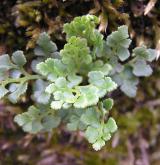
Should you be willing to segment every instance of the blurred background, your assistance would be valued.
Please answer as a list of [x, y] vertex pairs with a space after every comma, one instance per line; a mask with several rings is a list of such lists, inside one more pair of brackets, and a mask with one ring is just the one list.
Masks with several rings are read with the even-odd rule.
[[[115, 97], [116, 102], [112, 111], [112, 115], [115, 119], [119, 128], [117, 132], [101, 151], [95, 152], [80, 133], [68, 133], [64, 127], [58, 129], [51, 133], [42, 133], [35, 135], [24, 133], [13, 121], [14, 116], [19, 113], [26, 111], [27, 107], [31, 104], [29, 98], [23, 98], [19, 104], [13, 105], [6, 101], [0, 101], [0, 165], [160, 165], [160, 63], [157, 59], [152, 65], [154, 71], [152, 76], [148, 78], [142, 78], [138, 90], [137, 97], [133, 99], [129, 98], [117, 90]], [[6, 53], [10, 53], [18, 49], [24, 49], [27, 59], [31, 59], [33, 50], [36, 41], [39, 35], [43, 31], [50, 33], [52, 40], [57, 44], [59, 51], [65, 43], [65, 36], [62, 30], [64, 23], [69, 22], [75, 17], [87, 14], [93, 14], [99, 16], [100, 20], [99, 30], [103, 33], [105, 37], [119, 26], [125, 24], [129, 26], [129, 31], [130, 35], [133, 40], [131, 47], [138, 46], [144, 44], [152, 48], [156, 48], [160, 52], [160, 0], [0, 0], [0, 55]]]

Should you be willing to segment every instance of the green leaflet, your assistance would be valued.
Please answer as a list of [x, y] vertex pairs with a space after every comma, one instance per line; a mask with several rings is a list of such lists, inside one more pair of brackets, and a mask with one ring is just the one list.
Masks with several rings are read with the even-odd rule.
[[102, 72], [98, 71], [92, 71], [88, 73], [89, 81], [92, 84], [98, 88], [98, 94], [100, 98], [104, 96], [107, 92], [110, 92], [116, 89], [117, 88], [117, 84], [113, 81], [112, 80], [110, 77], [105, 77], [105, 76]]
[[129, 51], [128, 50], [129, 46], [131, 42], [131, 40], [129, 38], [128, 31], [128, 27], [124, 25], [124, 26], [119, 27], [117, 31], [111, 33], [107, 38], [107, 45], [111, 48], [113, 49], [113, 54], [117, 56], [118, 56], [118, 57], [121, 61], [125, 61], [130, 55]]
[[85, 131], [85, 136], [90, 143], [92, 143], [93, 148], [97, 151], [98, 150], [99, 150], [104, 146], [106, 141], [108, 141], [111, 137], [111, 133], [113, 133], [117, 130], [117, 126], [115, 120], [113, 118], [109, 118], [107, 122], [105, 123], [101, 123], [100, 120], [100, 116], [98, 112], [94, 108], [90, 108], [89, 110], [88, 108], [84, 114], [82, 114], [81, 119], [82, 122], [87, 125], [87, 127]]
[[97, 151], [101, 149], [105, 144], [105, 141], [101, 139], [97, 140], [93, 145], [93, 148]]
[[99, 127], [99, 124], [100, 114], [96, 112], [95, 108], [90, 108], [86, 109], [86, 111], [87, 112], [83, 113], [83, 115], [82, 115], [80, 120], [85, 124], [88, 126], [89, 125], [91, 125], [95, 127]]
[[19, 70], [14, 69], [10, 71], [10, 76], [11, 78], [15, 78], [16, 79], [21, 77], [22, 73], [20, 70]]
[[60, 123], [61, 119], [57, 114], [53, 113], [53, 111], [49, 109], [45, 110], [42, 108], [40, 109], [33, 106], [29, 107], [28, 111], [18, 115], [14, 118], [14, 121], [20, 125], [21, 126], [22, 126], [24, 131], [32, 133], [36, 133], [42, 131], [51, 131], [52, 129], [57, 127]]
[[62, 101], [52, 101], [51, 104], [51, 108], [55, 110], [60, 109], [61, 109], [64, 102]]
[[48, 82], [42, 81], [44, 80], [38, 79], [40, 80], [36, 80], [34, 85], [33, 88], [33, 92], [32, 99], [38, 103], [41, 104], [48, 104], [50, 100], [50, 96], [51, 97], [49, 93], [45, 92], [46, 87], [48, 86]]
[[59, 76], [64, 76], [66, 72], [66, 67], [60, 60], [56, 59], [48, 58], [48, 59], [44, 61], [46, 62], [42, 62], [38, 64], [37, 65], [36, 67], [40, 74], [42, 74], [42, 75], [47, 77], [47, 79], [54, 82]]
[[133, 74], [138, 77], [143, 76], [145, 76], [146, 77], [151, 75], [152, 73], [152, 69], [148, 63], [147, 65], [147, 62], [151, 62], [152, 61], [157, 57], [157, 53], [156, 50], [150, 49], [148, 49], [144, 46], [140, 46], [142, 47], [138, 47], [134, 49], [133, 50], [132, 56], [135, 57], [135, 58], [131, 64], [131, 65], [133, 68]]
[[120, 88], [127, 96], [131, 97], [135, 97], [136, 96], [137, 86], [138, 83], [137, 80], [124, 80], [123, 83]]
[[113, 75], [113, 80], [119, 85], [121, 90], [128, 96], [131, 97], [135, 97], [136, 95], [138, 80], [133, 73], [132, 68], [131, 66], [125, 66], [121, 72]]
[[14, 67], [14, 65], [12, 63], [8, 54], [7, 54], [0, 56], [0, 70], [8, 70]]
[[147, 61], [151, 62], [157, 58], [158, 56], [158, 51], [154, 49], [147, 49], [149, 53], [149, 57], [148, 57]]
[[8, 78], [9, 75], [5, 72], [7, 71], [4, 71], [2, 68], [0, 71], [0, 81], [2, 81]]
[[129, 49], [126, 49], [122, 47], [123, 48], [118, 48], [117, 50], [117, 54], [120, 60], [123, 61], [124, 61], [129, 58], [130, 54], [128, 50]]
[[57, 51], [57, 47], [55, 43], [54, 43], [50, 40], [50, 36], [45, 32], [44, 32], [42, 33], [41, 33], [37, 41], [37, 44], [39, 46], [35, 48], [34, 53], [38, 56], [45, 56], [49, 57], [49, 55], [50, 55]]
[[0, 87], [0, 100], [2, 98], [9, 92], [5, 87], [1, 86]]
[[55, 114], [51, 115], [48, 115], [43, 118], [42, 119], [42, 126], [43, 126], [42, 130], [45, 131], [50, 131], [54, 128], [58, 127], [59, 123], [60, 125], [61, 120], [60, 116], [54, 115]]
[[141, 60], [137, 60], [133, 67], [133, 71], [134, 75], [139, 76], [150, 76], [152, 73], [152, 69], [149, 64], [148, 66], [146, 62], [147, 61]]
[[77, 87], [77, 88], [79, 95], [79, 96], [75, 102], [74, 105], [77, 108], [85, 108], [92, 105], [96, 105], [98, 103], [99, 99], [98, 94], [98, 90], [95, 86], [89, 85], [87, 86], [81, 86]]
[[[73, 94], [73, 92], [72, 88], [70, 88], [68, 84], [70, 83], [63, 77], [59, 77], [55, 82], [55, 83], [50, 84], [46, 89], [46, 92], [50, 94], [53, 94], [54, 98], [57, 101], [61, 101], [62, 103], [60, 104], [67, 103], [74, 103], [77, 97], [77, 96]], [[60, 106], [59, 109], [61, 108]]]
[[37, 45], [34, 50], [34, 54], [38, 57], [32, 61], [31, 66], [33, 71], [37, 73], [39, 73], [36, 67], [36, 65], [40, 63], [49, 58], [61, 59], [60, 58], [60, 54], [57, 50], [57, 47], [55, 43], [53, 42], [52, 41], [49, 35], [45, 32], [41, 33], [37, 41]]
[[71, 114], [69, 116], [69, 122], [67, 124], [67, 129], [71, 131], [82, 130], [86, 129], [86, 125], [81, 121], [81, 117], [85, 111], [86, 110], [80, 109], [76, 109], [72, 110]]
[[98, 137], [99, 137], [99, 133], [98, 128], [92, 127], [93, 126], [88, 126], [85, 132], [85, 137], [88, 139], [89, 143], [95, 143]]
[[[23, 51], [22, 51], [18, 50], [20, 51], [16, 51], [12, 54], [11, 59], [8, 54], [3, 54], [5, 55], [0, 56], [0, 71], [6, 71], [12, 69], [18, 69], [18, 68], [23, 66], [27, 62], [25, 57], [23, 53]], [[12, 58], [12, 62], [11, 60]]]
[[103, 101], [103, 105], [106, 111], [111, 110], [113, 106], [113, 100], [110, 98], [107, 99]]
[[140, 47], [135, 47], [137, 48], [133, 49], [132, 56], [135, 56], [139, 59], [151, 62], [152, 61], [156, 58], [157, 54], [157, 51], [153, 49], [147, 49], [146, 46], [142, 46]]
[[25, 65], [27, 61], [26, 60], [25, 55], [24, 57], [23, 51], [18, 51], [14, 52], [12, 56], [12, 60], [16, 65], [21, 66]]
[[113, 133], [117, 130], [117, 126], [115, 120], [111, 117], [110, 117], [106, 124], [104, 126], [104, 132], [106, 133], [111, 132], [109, 133]]
[[12, 93], [8, 95], [8, 99], [13, 103], [16, 103], [17, 102], [19, 97], [25, 93], [27, 89], [28, 83], [23, 83], [25, 84], [17, 84], [15, 89]]
[[93, 63], [92, 64], [90, 67], [91, 69], [89, 70], [94, 71], [99, 71], [103, 72], [104, 75], [108, 75], [111, 71], [112, 70], [112, 66], [108, 63], [104, 63], [102, 60], [98, 60]]
[[68, 87], [72, 88], [78, 85], [82, 82], [82, 77], [80, 76], [78, 76], [74, 74], [70, 75], [69, 74], [67, 78], [69, 82], [68, 84]]
[[69, 39], [67, 44], [65, 44], [64, 49], [60, 51], [60, 55], [62, 56], [62, 62], [67, 65], [67, 70], [68, 68], [70, 72], [72, 72], [76, 73], [80, 71], [80, 70], [83, 66], [84, 65], [90, 64], [92, 61], [92, 56], [91, 58], [89, 47], [88, 48], [86, 39], [84, 39], [77, 37], [74, 36]]

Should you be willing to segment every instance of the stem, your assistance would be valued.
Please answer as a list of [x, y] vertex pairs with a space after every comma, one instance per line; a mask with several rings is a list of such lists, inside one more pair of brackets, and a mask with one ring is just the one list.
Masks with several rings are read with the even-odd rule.
[[28, 74], [27, 76], [19, 78], [9, 78], [6, 80], [2, 80], [4, 81], [0, 82], [0, 85], [5, 86], [10, 83], [20, 83], [18, 82], [23, 83], [30, 80], [38, 79], [43, 78], [41, 76], [37, 75], [30, 75]]
[[135, 57], [128, 62], [128, 63], [132, 65], [133, 64], [137, 61], [137, 57]]
[[29, 73], [25, 71], [23, 67], [21, 67], [20, 70], [21, 71], [23, 75], [27, 76], [31, 75]]
[[98, 108], [101, 113], [101, 123], [104, 124], [105, 122], [105, 115], [102, 105], [101, 101], [98, 106]]

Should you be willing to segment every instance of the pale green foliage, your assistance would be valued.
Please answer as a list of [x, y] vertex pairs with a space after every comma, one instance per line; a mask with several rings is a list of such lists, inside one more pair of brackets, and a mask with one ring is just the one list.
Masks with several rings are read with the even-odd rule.
[[1, 71], [6, 71], [14, 67], [14, 64], [12, 64], [10, 58], [8, 54], [7, 54], [0, 56], [0, 67]]
[[45, 104], [49, 103], [51, 95], [49, 93], [45, 92], [46, 87], [48, 86], [48, 82], [45, 81], [41, 79], [37, 79], [39, 80], [36, 80], [34, 85], [33, 88], [33, 92], [32, 99], [38, 103], [41, 104]]
[[15, 64], [19, 66], [24, 66], [22, 65], [26, 64], [26, 62], [27, 62], [25, 57], [23, 53], [23, 51], [18, 51], [14, 52], [12, 56], [12, 60]]
[[67, 124], [67, 129], [71, 131], [81, 130], [85, 130], [86, 128], [86, 124], [81, 121], [81, 117], [85, 111], [84, 109], [76, 109], [72, 110], [70, 117], [69, 115], [69, 120]]
[[60, 76], [65, 76], [66, 74], [66, 69], [67, 69], [65, 65], [63, 64], [61, 60], [57, 59], [48, 58], [45, 62], [40, 62], [42, 63], [37, 64], [37, 68], [38, 72], [44, 76], [46, 76], [48, 80], [53, 81], [53, 82]]
[[152, 74], [152, 70], [150, 66], [151, 65], [147, 65], [146, 61], [142, 60], [137, 60], [134, 65], [133, 67], [133, 71], [134, 75], [139, 76], [150, 76]]
[[142, 47], [137, 47], [134, 49], [133, 50], [132, 56], [135, 56], [139, 59], [151, 62], [156, 58], [156, 50], [152, 49], [147, 49], [146, 46], [140, 46]]
[[95, 150], [99, 150], [105, 145], [105, 141], [109, 140], [111, 137], [111, 133], [113, 133], [117, 130], [117, 126], [113, 118], [109, 118], [109, 119], [106, 123], [100, 122], [100, 117], [95, 109], [88, 109], [81, 117], [81, 121], [85, 124], [87, 125], [86, 132], [85, 130], [85, 135], [89, 142], [92, 143], [93, 147]]
[[53, 56], [53, 53], [57, 51], [57, 47], [55, 43], [50, 40], [50, 36], [46, 33], [45, 32], [41, 33], [37, 41], [37, 46], [34, 51], [35, 53], [35, 55], [40, 56], [50, 56], [52, 54]]
[[64, 26], [64, 31], [67, 35], [67, 39], [71, 38], [73, 36], [84, 38], [87, 40], [88, 46], [93, 47], [93, 51], [92, 54], [94, 58], [96, 56], [94, 55], [101, 56], [100, 52], [102, 51], [104, 42], [103, 39], [103, 35], [99, 33], [97, 29], [95, 29], [96, 26], [99, 22], [98, 18], [96, 16], [90, 15], [85, 15], [87, 16], [77, 17], [70, 23], [66, 23]]
[[107, 111], [112, 109], [113, 105], [113, 100], [110, 98], [107, 99], [103, 101], [103, 105], [104, 107]]
[[78, 109], [73, 111], [69, 121], [71, 121], [67, 124], [67, 128], [70, 130], [74, 131], [78, 129], [79, 130], [85, 131], [85, 136], [92, 145], [95, 150], [99, 150], [104, 146], [106, 141], [107, 141], [111, 138], [111, 134], [115, 132], [117, 130], [117, 126], [113, 118], [110, 117], [107, 122], [104, 123], [100, 121], [101, 115], [95, 108], [89, 108], [85, 110], [81, 109]]
[[[155, 59], [157, 54], [156, 50], [152, 49], [148, 49], [144, 46], [138, 47], [134, 49], [133, 50], [131, 57], [128, 49], [131, 42], [129, 38], [128, 31], [128, 27], [124, 25], [124, 26], [119, 27], [118, 30], [112, 33], [107, 37], [106, 48], [106, 54], [103, 55], [107, 57], [105, 57], [107, 61], [111, 64], [113, 69], [111, 75], [111, 76], [120, 87], [120, 88], [124, 93], [130, 97], [135, 97], [136, 95], [138, 81], [137, 77], [144, 76], [148, 76], [152, 74], [152, 70], [150, 66], [147, 62], [151, 62]], [[127, 60], [127, 62], [122, 65], [119, 61], [119, 60], [123, 62]], [[131, 60], [128, 60], [130, 57]]]
[[[91, 71], [93, 72], [89, 72], [89, 83], [91, 84], [84, 86], [78, 86], [82, 81], [82, 77], [74, 75], [70, 80], [72, 80], [73, 81], [69, 81], [70, 75], [67, 77], [68, 79], [61, 77], [57, 78], [55, 82], [51, 84], [46, 88], [46, 92], [54, 95], [54, 99], [59, 102], [52, 102], [50, 106], [55, 107], [55, 103], [59, 104], [57, 105], [59, 106], [55, 109], [59, 109], [63, 107], [63, 104], [66, 105], [66, 103], [69, 104], [74, 104], [72, 105], [76, 108], [85, 108], [89, 106], [96, 105], [101, 97], [103, 97], [106, 93], [111, 91], [115, 89], [117, 86], [111, 79], [110, 77], [105, 77], [103, 73], [104, 72], [96, 71]], [[102, 75], [102, 76], [99, 75], [103, 74]]]
[[12, 93], [8, 95], [8, 99], [13, 103], [16, 103], [19, 97], [25, 93], [27, 89], [28, 83], [26, 82], [27, 83], [15, 84], [15, 90], [14, 88], [12, 92], [11, 90]]
[[112, 69], [112, 66], [111, 65], [107, 63], [103, 63], [103, 61], [102, 60], [98, 60], [94, 62], [93, 62], [91, 66], [90, 64], [90, 70], [93, 71], [99, 71], [103, 72], [104, 75], [108, 75]]
[[[26, 63], [26, 59], [23, 53], [23, 51], [17, 51], [12, 54], [11, 59], [10, 58], [7, 54], [0, 56], [0, 72], [3, 73], [1, 79], [2, 77], [2, 81], [0, 83], [0, 98], [5, 97], [3, 96], [7, 95], [9, 100], [13, 103], [16, 103], [21, 95], [22, 95], [26, 92], [28, 84], [27, 80], [30, 78], [20, 78], [21, 74], [24, 72], [23, 67]], [[8, 89], [8, 86], [10, 84], [11, 84], [9, 87]], [[10, 75], [9, 73], [10, 70]]]
[[112, 80], [110, 77], [105, 77], [103, 73], [104, 72], [98, 71], [91, 71], [93, 72], [89, 72], [88, 77], [89, 75], [89, 81], [90, 83], [98, 88], [98, 94], [100, 98], [104, 96], [107, 92], [110, 92], [116, 89], [117, 88], [117, 84], [113, 81]]
[[118, 57], [121, 61], [125, 61], [130, 55], [129, 51], [128, 49], [131, 42], [131, 40], [129, 38], [128, 31], [128, 27], [124, 25], [124, 26], [119, 27], [118, 29], [119, 30], [112, 33], [112, 34], [107, 37], [107, 44], [114, 52], [117, 57], [118, 55]]
[[77, 37], [74, 36], [69, 39], [67, 44], [65, 44], [64, 49], [60, 51], [60, 55], [62, 56], [62, 62], [67, 65], [67, 69], [68, 68], [70, 72], [79, 72], [81, 68], [85, 65], [90, 64], [92, 61], [92, 56], [91, 58], [89, 47], [87, 45], [87, 41], [88, 40]]
[[133, 50], [132, 56], [135, 57], [135, 60], [134, 60], [132, 65], [133, 69], [134, 76], [135, 75], [139, 77], [140, 76], [150, 76], [152, 73], [152, 67], [151, 69], [150, 65], [147, 64], [147, 60], [148, 62], [152, 62], [156, 57], [156, 51], [152, 49], [146, 49], [146, 47], [144, 46], [140, 47], [138, 47]]
[[77, 108], [84, 108], [94, 105], [96, 105], [98, 102], [99, 101], [98, 90], [95, 86], [91, 85], [86, 85], [88, 86], [81, 86], [77, 87], [77, 88], [79, 95], [79, 96], [75, 102], [74, 105]]
[[51, 41], [50, 37], [47, 33], [43, 32], [44, 33], [41, 33], [37, 41], [37, 45], [35, 49], [34, 48], [34, 52], [37, 57], [37, 58], [33, 60], [31, 66], [33, 71], [36, 72], [37, 72], [36, 67], [37, 64], [47, 59], [47, 58], [51, 58], [50, 57], [59, 59], [60, 57], [60, 55], [58, 51], [57, 52], [57, 47], [55, 43]]
[[0, 87], [0, 99], [3, 97], [9, 92], [5, 87], [1, 86]]
[[31, 106], [28, 110], [28, 111], [22, 114], [17, 115], [14, 120], [21, 126], [22, 126], [24, 131], [28, 132], [35, 133], [42, 131], [48, 131], [52, 129], [57, 127], [60, 123], [61, 119], [52, 109], [47, 109], [43, 107], [37, 108], [33, 106]]
[[[95, 30], [97, 23], [98, 25], [99, 21], [97, 17], [92, 15], [85, 15], [87, 16], [77, 17], [70, 23], [66, 23], [64, 26], [64, 31], [67, 35], [67, 39], [73, 36], [78, 36], [83, 38], [92, 39], [88, 36], [90, 32], [94, 32], [96, 29]], [[91, 36], [92, 37], [93, 37], [92, 33]]]
[[121, 90], [127, 95], [130, 97], [135, 97], [136, 95], [138, 80], [132, 72], [132, 67], [130, 66], [124, 66], [123, 70], [119, 73], [113, 75], [113, 80], [119, 85]]
[[[84, 86], [78, 86], [81, 82], [81, 78], [77, 76], [73, 76], [76, 78], [74, 81], [72, 77], [72, 81], [74, 82], [78, 82], [76, 83], [71, 85], [71, 82], [67, 81], [64, 77], [60, 77], [55, 81], [56, 82], [51, 84], [46, 88], [46, 92], [54, 95], [54, 99], [60, 102], [56, 102], [59, 105], [58, 108], [59, 109], [67, 104], [73, 104], [74, 107], [79, 108], [85, 108], [92, 105], [96, 105], [98, 102], [100, 97], [102, 97], [102, 91], [104, 96], [107, 92], [108, 92], [115, 89], [116, 88], [116, 84], [109, 78], [104, 79], [103, 85], [100, 81], [102, 80], [99, 80], [100, 84], [92, 84]], [[55, 102], [53, 102], [52, 101], [51, 107], [55, 106]], [[78, 80], [80, 81], [76, 81], [76, 79]]]
[[128, 49], [132, 40], [129, 39], [128, 28], [126, 25], [119, 27], [117, 31], [113, 32], [104, 40], [102, 35], [96, 28], [99, 22], [98, 17], [91, 15], [85, 15], [87, 16], [77, 17], [70, 23], [64, 24], [64, 32], [66, 33], [67, 43], [65, 44], [63, 49], [58, 52], [56, 44], [52, 42], [48, 34], [44, 32], [39, 37], [37, 41], [37, 45], [34, 51], [35, 57], [31, 64], [32, 70], [36, 73], [35, 75], [27, 73], [23, 67], [26, 65], [26, 59], [22, 51], [17, 51], [12, 54], [11, 58], [7, 54], [0, 56], [0, 99], [5, 96], [8, 96], [8, 99], [15, 104], [22, 95], [27, 91], [28, 81], [35, 80], [31, 97], [35, 104], [35, 106], [31, 106], [28, 111], [18, 115], [15, 117], [15, 121], [22, 127], [25, 132], [36, 133], [43, 131], [51, 131], [62, 123], [67, 125], [67, 129], [73, 131], [83, 131], [86, 138], [92, 145], [95, 150], [100, 150], [111, 137], [111, 135], [118, 129], [115, 120], [111, 117], [107, 118], [113, 106], [113, 100], [108, 98], [108, 94], [113, 91], [119, 86], [122, 91], [128, 96], [133, 97], [136, 95], [138, 81], [138, 77], [145, 76], [149, 76], [152, 72], [149, 62], [153, 61], [156, 57], [156, 51], [152, 49], [147, 49], [145, 46], [137, 47], [130, 53]]
[[[46, 92], [54, 95], [54, 99], [57, 101], [61, 101], [63, 105], [63, 103], [69, 103], [73, 104], [76, 100], [77, 99], [77, 95], [74, 95], [73, 93], [73, 89], [69, 87], [69, 83], [64, 77], [60, 77], [55, 81], [56, 82], [51, 84], [46, 88]], [[61, 108], [60, 106], [59, 109]]]

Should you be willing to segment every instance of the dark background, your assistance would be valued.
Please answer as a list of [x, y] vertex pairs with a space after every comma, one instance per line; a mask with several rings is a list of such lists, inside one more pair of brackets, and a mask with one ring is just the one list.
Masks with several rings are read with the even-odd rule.
[[[151, 64], [155, 72], [148, 78], [142, 78], [138, 90], [137, 97], [132, 100], [118, 90], [115, 95], [115, 105], [112, 111], [112, 115], [118, 123], [119, 130], [100, 152], [95, 152], [80, 133], [73, 133], [67, 132], [65, 128], [59, 128], [52, 133], [33, 135], [25, 133], [13, 122], [13, 117], [18, 113], [25, 111], [30, 103], [30, 101], [22, 97], [22, 102], [16, 105], [12, 105], [6, 100], [0, 102], [0, 165], [159, 165], [160, 163], [160, 69], [158, 60]], [[60, 0], [0, 0], [0, 54], [8, 53], [9, 54], [17, 49], [21, 49], [25, 51], [26, 57], [28, 60], [32, 59], [32, 49], [34, 48], [36, 39], [42, 31], [47, 31], [51, 36], [53, 40], [57, 45], [60, 50], [65, 43], [65, 36], [62, 31], [63, 24], [72, 20], [74, 17], [87, 14], [94, 14], [100, 17], [100, 24], [99, 28], [105, 36], [122, 24], [128, 24], [130, 35], [133, 40], [131, 48], [143, 44], [143, 43], [149, 47], [156, 48], [160, 53], [160, 1], [158, 0], [106, 0], [68, 0], [64, 1]]]

